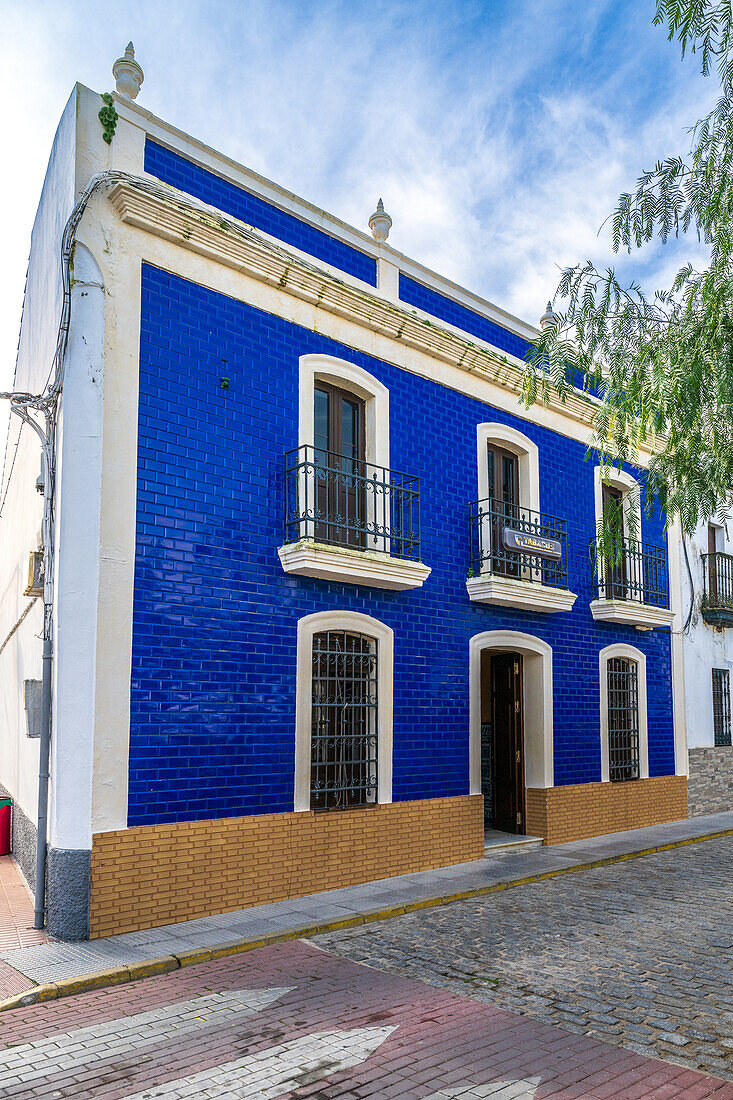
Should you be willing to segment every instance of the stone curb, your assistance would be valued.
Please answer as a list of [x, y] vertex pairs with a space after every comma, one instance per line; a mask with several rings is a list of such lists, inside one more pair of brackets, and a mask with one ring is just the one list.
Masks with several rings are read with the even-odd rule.
[[488, 895], [550, 878], [609, 865], [722, 837], [733, 835], [733, 828], [696, 836], [632, 852], [608, 857], [476, 888], [380, 909], [368, 910], [355, 916], [315, 925], [301, 925], [269, 936], [246, 940], [237, 940], [217, 945], [210, 949], [199, 949], [121, 965], [89, 974], [42, 984], [0, 1002], [0, 1012], [26, 1007], [64, 997], [171, 972], [181, 968], [247, 952], [266, 946], [383, 920], [423, 909]]

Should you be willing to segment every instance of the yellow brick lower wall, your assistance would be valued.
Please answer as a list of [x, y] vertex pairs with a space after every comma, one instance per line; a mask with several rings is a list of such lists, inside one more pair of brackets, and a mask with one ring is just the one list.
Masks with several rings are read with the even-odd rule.
[[94, 835], [92, 848], [90, 934], [92, 938], [152, 927], [480, 858], [483, 854], [483, 797], [479, 795], [396, 803], [334, 813], [283, 813], [138, 827]]
[[546, 844], [555, 844], [687, 818], [687, 782], [685, 776], [667, 776], [617, 783], [593, 783], [526, 790], [527, 830], [529, 834], [544, 837]]

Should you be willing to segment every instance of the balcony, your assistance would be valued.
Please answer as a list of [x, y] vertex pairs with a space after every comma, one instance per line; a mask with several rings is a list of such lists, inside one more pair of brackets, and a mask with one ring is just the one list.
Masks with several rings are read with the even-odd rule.
[[553, 516], [491, 498], [469, 504], [471, 563], [466, 586], [471, 601], [533, 611], [552, 612], [570, 611], [577, 596], [568, 590], [566, 521]]
[[285, 544], [277, 550], [285, 573], [393, 590], [404, 590], [422, 586], [431, 570], [420, 561], [420, 493], [419, 478], [309, 446], [303, 446], [285, 454]]
[[702, 616], [705, 622], [719, 629], [733, 626], [733, 555], [722, 553], [702, 554], [703, 566], [703, 585]]
[[598, 550], [598, 541], [594, 540], [591, 546], [591, 557], [595, 564], [596, 598], [589, 604], [594, 620], [634, 626], [642, 631], [670, 625], [675, 615], [669, 609], [669, 589], [666, 547], [629, 540], [622, 542], [612, 560], [605, 560]]

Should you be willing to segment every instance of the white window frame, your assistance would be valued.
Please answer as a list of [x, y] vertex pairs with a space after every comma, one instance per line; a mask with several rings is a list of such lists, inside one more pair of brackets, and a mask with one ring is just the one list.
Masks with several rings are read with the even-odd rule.
[[471, 794], [481, 794], [481, 655], [484, 650], [495, 652], [519, 652], [523, 657], [523, 669], [525, 786], [532, 789], [553, 787], [554, 781], [553, 678], [552, 647], [542, 639], [522, 632], [507, 630], [481, 632], [471, 638], [469, 644], [469, 787]]
[[500, 446], [519, 457], [519, 506], [540, 512], [539, 463], [539, 447], [528, 437], [516, 429], [501, 423], [482, 423], [477, 426], [477, 452], [478, 500], [485, 500], [489, 494], [488, 463], [487, 448], [490, 443]]
[[[642, 603], [636, 600], [612, 599], [607, 597], [604, 589], [604, 595], [592, 600], [590, 604], [591, 613], [594, 620], [629, 625], [643, 631], [671, 625], [676, 614], [673, 610]], [[626, 471], [620, 471], [610, 466], [599, 466], [594, 467], [594, 494], [596, 533], [601, 530], [603, 519], [602, 485], [607, 484], [620, 489], [623, 495], [622, 505], [627, 531], [635, 527], [637, 543], [642, 541], [641, 510], [641, 489], [639, 481]], [[598, 556], [595, 565], [596, 575], [602, 589], [605, 566], [602, 556]], [[670, 591], [670, 600], [674, 599], [672, 586], [673, 554], [668, 549], [668, 560]], [[633, 563], [627, 563], [627, 576], [634, 576], [635, 568]], [[633, 515], [633, 522], [628, 522]]]
[[[539, 450], [537, 444], [521, 432], [504, 424], [494, 422], [477, 424], [477, 478], [478, 500], [483, 502], [489, 495], [488, 458], [488, 444], [496, 444], [517, 456], [519, 468], [519, 507], [540, 512]], [[564, 612], [572, 608], [576, 595], [564, 589], [557, 589], [542, 585], [526, 576], [517, 579], [495, 576], [488, 566], [476, 576], [467, 578], [466, 585], [469, 597], [473, 601], [546, 612]], [[484, 547], [491, 547], [491, 518], [487, 515], [482, 518], [481, 542]]]
[[317, 382], [325, 382], [350, 392], [365, 402], [365, 458], [367, 462], [389, 469], [390, 461], [389, 416], [389, 389], [362, 368], [350, 362], [326, 355], [311, 354], [299, 358], [299, 446], [314, 446], [314, 392]]
[[639, 751], [639, 779], [649, 778], [648, 743], [646, 655], [635, 647], [624, 643], [615, 643], [602, 649], [599, 654], [600, 712], [601, 781], [610, 783], [610, 767], [607, 664], [611, 658], [620, 657], [635, 661], [637, 665], [638, 693]]
[[[642, 542], [641, 515], [641, 497], [640, 484], [637, 479], [625, 471], [609, 466], [599, 466], [594, 467], [594, 498], [596, 534], [600, 533], [603, 521], [603, 484], [619, 489], [622, 493], [622, 509], [627, 532], [635, 530], [635, 541]], [[599, 560], [598, 565], [599, 577], [602, 577], [603, 563]]]
[[[286, 573], [398, 591], [420, 587], [431, 573], [430, 567], [419, 561], [396, 558], [382, 550], [367, 547], [363, 550], [318, 543], [315, 539], [315, 520], [302, 519], [298, 539], [278, 548], [278, 554], [283, 568]], [[298, 446], [314, 447], [314, 392], [317, 382], [326, 382], [346, 390], [365, 401], [365, 462], [390, 470], [389, 411], [389, 389], [364, 369], [350, 362], [326, 355], [310, 354], [299, 359], [299, 413]], [[299, 488], [304, 500], [306, 496], [305, 478], [316, 478], [302, 469]], [[367, 499], [367, 522], [371, 521], [374, 502]], [[385, 499], [386, 519], [389, 524], [389, 500]], [[314, 499], [314, 484], [307, 496]]]
[[352, 631], [373, 638], [377, 643], [377, 682], [378, 696], [377, 719], [377, 777], [378, 783], [376, 803], [387, 804], [392, 802], [393, 692], [394, 638], [393, 629], [371, 616], [355, 612], [336, 610], [311, 614], [298, 620], [297, 629], [295, 753], [294, 808], [296, 812], [310, 811], [312, 700], [312, 665], [313, 635], [325, 631]]
[[[299, 361], [299, 447], [314, 446], [315, 436], [314, 413], [314, 391], [318, 382], [323, 382], [345, 390], [365, 402], [365, 462], [388, 469], [390, 452], [389, 431], [389, 391], [384, 385], [362, 368], [350, 362], [325, 355], [313, 354], [301, 357]], [[303, 520], [300, 538], [314, 539], [314, 521]], [[367, 495], [367, 523], [375, 521], [374, 500]], [[313, 478], [308, 497], [315, 500], [315, 479]], [[389, 519], [389, 505], [388, 494], [385, 490], [385, 505]], [[301, 481], [310, 476], [303, 471]], [[305, 492], [305, 486], [301, 485], [301, 492]], [[376, 549], [371, 552], [381, 553]]]
[[[477, 461], [479, 502], [489, 497], [488, 454], [488, 444], [498, 445], [518, 457], [518, 500], [520, 508], [527, 508], [539, 513], [539, 454], [537, 445], [521, 432], [504, 424], [494, 423], [486, 423], [477, 425]], [[490, 517], [486, 516], [482, 520], [482, 545], [491, 548], [491, 524]]]

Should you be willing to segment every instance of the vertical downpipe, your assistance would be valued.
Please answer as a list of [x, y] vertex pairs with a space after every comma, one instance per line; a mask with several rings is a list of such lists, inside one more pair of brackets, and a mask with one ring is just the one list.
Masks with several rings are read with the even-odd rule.
[[37, 850], [34, 913], [34, 929], [43, 929], [45, 918], [45, 884], [47, 853], [47, 830], [51, 719], [52, 665], [52, 642], [50, 638], [45, 638], [43, 644], [42, 697], [37, 826]]
[[37, 434], [41, 443], [43, 471], [43, 503], [42, 540], [44, 569], [43, 582], [44, 611], [41, 734], [39, 750], [39, 770], [36, 869], [34, 904], [34, 928], [40, 930], [45, 922], [48, 799], [51, 731], [53, 656], [52, 620], [53, 610], [53, 521], [52, 517], [55, 421], [53, 412], [45, 411], [46, 430], [23, 408], [13, 409]]

